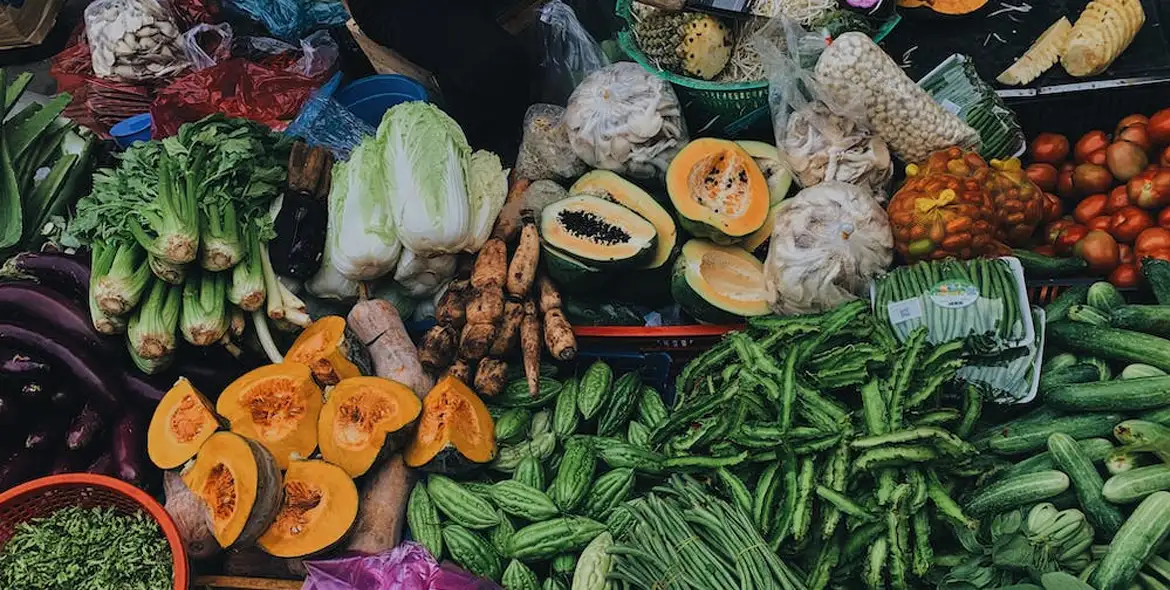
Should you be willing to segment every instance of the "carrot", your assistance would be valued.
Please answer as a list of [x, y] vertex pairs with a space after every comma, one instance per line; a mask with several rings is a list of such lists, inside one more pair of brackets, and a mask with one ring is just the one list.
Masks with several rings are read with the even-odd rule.
[[524, 316], [524, 304], [517, 302], [509, 301], [505, 303], [503, 320], [490, 348], [489, 355], [499, 357], [505, 356], [515, 348]]
[[390, 302], [379, 299], [358, 302], [349, 313], [347, 323], [369, 351], [374, 365], [374, 371], [377, 376], [393, 380], [410, 387], [420, 398], [424, 397], [434, 385], [433, 379], [424, 372], [417, 349], [411, 340], [396, 309]]
[[436, 305], [435, 316], [438, 323], [451, 326], [457, 329], [462, 327], [466, 321], [466, 302], [469, 297], [470, 285], [467, 279], [451, 281], [446, 290]]
[[476, 257], [471, 277], [471, 285], [476, 289], [482, 290], [494, 288], [499, 289], [503, 287], [507, 271], [507, 245], [502, 239], [492, 238], [487, 241]]
[[519, 231], [521, 226], [520, 216], [524, 205], [524, 196], [531, 182], [529, 179], [516, 178], [514, 173], [509, 191], [492, 233], [492, 237], [502, 239], [505, 243], [511, 242]]
[[524, 317], [521, 325], [520, 334], [522, 356], [525, 375], [529, 386], [530, 395], [536, 396], [539, 392], [541, 344], [541, 323], [537, 314], [536, 305], [533, 301], [529, 300], [524, 303]]
[[439, 375], [453, 360], [455, 355], [457, 332], [453, 327], [440, 324], [436, 324], [424, 335], [419, 352], [420, 361], [424, 369], [431, 375]]
[[456, 359], [447, 369], [447, 374], [458, 379], [466, 384], [471, 382], [471, 367], [467, 360], [461, 359]]
[[506, 286], [506, 290], [509, 295], [519, 298], [527, 297], [535, 277], [539, 260], [540, 243], [539, 234], [533, 219], [526, 219], [521, 234], [520, 240], [509, 266]]
[[463, 329], [460, 340], [458, 354], [460, 358], [471, 361], [475, 361], [485, 357], [494, 339], [497, 329], [496, 325], [488, 323], [472, 324], [468, 323]]
[[507, 362], [502, 359], [489, 357], [479, 361], [474, 380], [474, 390], [481, 396], [493, 397], [502, 392], [507, 382]]
[[559, 360], [570, 360], [576, 357], [577, 345], [572, 327], [561, 309], [551, 309], [544, 314], [544, 332], [545, 344], [552, 356]]

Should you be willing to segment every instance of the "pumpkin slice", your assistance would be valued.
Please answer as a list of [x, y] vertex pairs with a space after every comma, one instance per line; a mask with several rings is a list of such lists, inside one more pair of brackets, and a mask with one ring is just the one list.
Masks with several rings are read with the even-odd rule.
[[449, 376], [439, 381], [423, 400], [423, 413], [418, 427], [406, 450], [404, 458], [408, 466], [443, 473], [451, 473], [465, 470], [477, 464], [487, 463], [494, 459], [497, 451], [494, 429], [494, 423], [483, 401], [462, 382]]
[[351, 477], [342, 468], [320, 460], [291, 461], [284, 478], [283, 502], [273, 523], [257, 541], [257, 545], [268, 554], [283, 558], [300, 557], [325, 552], [344, 538], [355, 523], [358, 510], [358, 491]]
[[1067, 17], [1062, 17], [1047, 28], [1025, 52], [1022, 56], [996, 78], [999, 83], [1006, 85], [1024, 85], [1030, 83], [1058, 62], [1066, 49], [1073, 27]]
[[748, 317], [760, 316], [770, 312], [766, 299], [763, 263], [742, 248], [731, 246], [720, 246], [704, 240], [693, 239], [684, 244], [681, 254], [675, 264], [671, 280], [671, 290], [675, 299], [685, 311], [697, 320], [710, 323], [733, 323]]
[[606, 170], [594, 170], [582, 176], [568, 189], [571, 195], [583, 194], [602, 198], [630, 209], [651, 223], [655, 227], [657, 238], [654, 254], [639, 268], [650, 269], [662, 267], [670, 261], [677, 244], [677, 228], [673, 218], [665, 208], [647, 192], [613, 172]]
[[270, 526], [280, 508], [283, 498], [281, 475], [273, 456], [262, 445], [231, 432], [217, 432], [205, 442], [194, 462], [182, 475], [183, 482], [206, 506], [215, 540], [224, 548], [252, 543]]
[[576, 195], [546, 206], [541, 214], [540, 234], [545, 243], [591, 266], [610, 269], [637, 267], [653, 258], [657, 242], [657, 232], [654, 225], [627, 207], [594, 196]]
[[672, 203], [678, 213], [682, 227], [693, 235], [710, 239], [719, 243], [733, 243], [741, 240], [762, 227], [767, 215], [770, 199], [769, 186], [759, 166], [748, 152], [732, 141], [710, 138], [703, 138], [690, 142], [672, 161], [667, 172], [667, 189]]
[[328, 398], [317, 423], [317, 435], [323, 459], [342, 468], [353, 478], [363, 475], [381, 458], [400, 448], [408, 429], [419, 417], [423, 405], [411, 389], [395, 381], [378, 377], [356, 377], [344, 380], [328, 391]]
[[157, 467], [164, 470], [179, 467], [195, 456], [204, 442], [225, 424], [216, 413], [210, 401], [193, 387], [186, 378], [181, 377], [159, 402], [153, 414], [148, 428], [147, 441], [148, 456]]
[[317, 422], [323, 403], [322, 391], [314, 381], [309, 367], [301, 363], [286, 362], [258, 368], [247, 373], [228, 386], [217, 400], [217, 411], [230, 422], [231, 431], [263, 444], [274, 456], [281, 470], [287, 469], [290, 459], [309, 457], [317, 447]]
[[348, 327], [344, 318], [339, 316], [326, 316], [315, 321], [302, 331], [287, 353], [285, 360], [309, 365], [315, 379], [324, 387], [334, 385], [346, 378], [372, 374], [372, 360], [366, 348]]

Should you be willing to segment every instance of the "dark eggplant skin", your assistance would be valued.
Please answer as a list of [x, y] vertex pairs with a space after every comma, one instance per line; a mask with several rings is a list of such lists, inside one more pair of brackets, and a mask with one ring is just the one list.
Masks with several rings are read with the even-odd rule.
[[7, 428], [11, 427], [19, 423], [21, 414], [21, 404], [12, 398], [15, 396], [7, 395], [0, 395], [0, 426]]
[[47, 286], [33, 283], [0, 283], [0, 317], [11, 318], [9, 321], [31, 327], [63, 343], [72, 343], [107, 355], [111, 354], [116, 339], [106, 337], [96, 331], [86, 309], [80, 306], [63, 294]]
[[103, 412], [115, 412], [121, 405], [121, 397], [115, 387], [121, 384], [122, 380], [110, 375], [111, 363], [100, 357], [96, 358], [86, 349], [77, 343], [63, 343], [50, 336], [22, 326], [9, 323], [0, 323], [0, 347], [28, 351], [30, 355], [38, 356], [56, 367], [59, 374], [59, 381], [71, 383], [76, 391], [87, 392], [89, 401]]
[[89, 446], [96, 438], [106, 424], [104, 417], [87, 403], [70, 423], [68, 429], [65, 433], [65, 445], [67, 449], [75, 451]]
[[52, 414], [40, 418], [40, 423], [27, 434], [24, 447], [30, 450], [47, 451], [56, 447], [61, 441], [66, 430], [70, 424], [68, 419], [58, 414]]
[[100, 455], [86, 467], [85, 472], [116, 477], [116, 472], [114, 468], [115, 464], [112, 453], [108, 450]]
[[50, 475], [57, 475], [67, 473], [73, 473], [84, 472], [93, 461], [95, 453], [89, 449], [84, 449], [80, 451], [71, 451], [62, 447], [57, 453], [49, 472]]
[[42, 379], [49, 375], [51, 371], [50, 365], [39, 360], [18, 352], [6, 351], [0, 354], [0, 376], [27, 379]]
[[67, 389], [57, 388], [49, 395], [49, 402], [52, 406], [54, 410], [70, 414], [71, 415], [79, 409], [80, 403], [77, 396]]
[[6, 454], [0, 459], [0, 491], [4, 491], [42, 475], [47, 471], [49, 464], [45, 453], [21, 448]]
[[37, 404], [47, 400], [50, 395], [49, 390], [43, 383], [36, 381], [29, 381], [22, 384], [20, 388], [20, 394], [22, 399], [31, 404]]
[[320, 270], [327, 233], [327, 209], [323, 200], [303, 191], [287, 190], [284, 194], [280, 210], [274, 221], [275, 237], [268, 243], [269, 253], [273, 268], [278, 274], [301, 280], [309, 279]]
[[137, 485], [142, 484], [147, 473], [144, 461], [145, 439], [146, 426], [142, 417], [135, 412], [127, 412], [114, 424], [110, 448], [116, 474], [119, 479]]
[[80, 305], [86, 304], [89, 290], [90, 272], [87, 255], [72, 255], [61, 253], [37, 252], [22, 252], [9, 259], [0, 270], [0, 278], [11, 279], [26, 279], [43, 285], [66, 295]]

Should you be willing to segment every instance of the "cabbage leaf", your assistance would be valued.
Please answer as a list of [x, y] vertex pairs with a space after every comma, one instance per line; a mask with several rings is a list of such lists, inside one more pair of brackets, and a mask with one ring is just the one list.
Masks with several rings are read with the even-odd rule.
[[352, 153], [349, 162], [338, 164], [334, 171], [333, 182], [329, 198], [329, 216], [327, 230], [327, 249], [332, 266], [344, 277], [354, 281], [371, 280], [382, 276], [394, 270], [402, 250], [392, 212], [392, 204], [386, 191], [387, 181], [379, 143], [367, 137]]

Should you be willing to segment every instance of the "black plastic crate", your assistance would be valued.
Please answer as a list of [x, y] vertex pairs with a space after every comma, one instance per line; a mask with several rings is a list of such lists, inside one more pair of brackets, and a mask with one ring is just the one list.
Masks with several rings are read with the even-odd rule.
[[1129, 114], [1138, 113], [1150, 115], [1159, 110], [1170, 106], [1170, 75], [1164, 78], [1148, 79], [1123, 85], [1103, 85], [1072, 92], [1044, 93], [1027, 97], [1004, 97], [1005, 103], [1016, 112], [1026, 137], [1031, 138], [1044, 131], [1066, 134], [1072, 142], [1089, 130], [1100, 129], [1111, 135], [1118, 121]]

